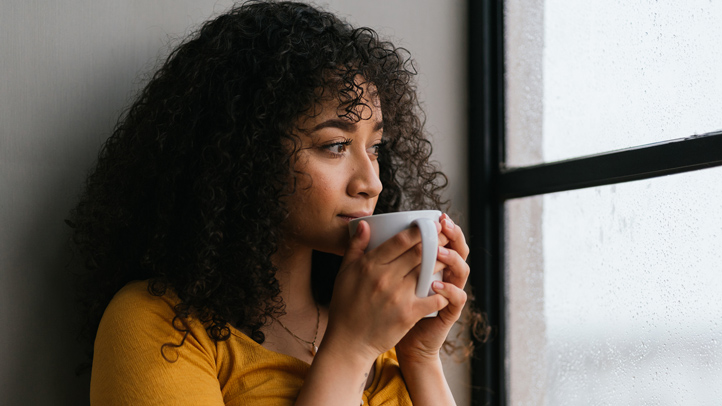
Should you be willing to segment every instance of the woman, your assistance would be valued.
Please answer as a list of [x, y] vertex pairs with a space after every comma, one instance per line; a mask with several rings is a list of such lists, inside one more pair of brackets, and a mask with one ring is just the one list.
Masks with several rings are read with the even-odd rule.
[[[69, 223], [87, 268], [81, 289], [87, 316], [84, 334], [95, 345], [92, 353], [91, 404], [288, 405], [429, 404], [454, 404], [439, 361], [439, 350], [464, 307], [468, 249], [461, 231], [445, 214], [440, 220], [437, 271], [444, 269], [444, 282], [433, 285], [436, 295], [421, 299], [414, 296], [420, 238], [417, 229], [406, 230], [375, 250], [363, 253], [369, 238], [369, 226], [362, 222], [355, 237], [348, 238], [347, 223], [351, 218], [409, 208], [438, 208], [445, 177], [428, 162], [432, 147], [424, 136], [412, 78], [414, 71], [404, 51], [378, 39], [370, 28], [355, 29], [332, 15], [302, 3], [249, 2], [209, 22], [173, 52], [124, 115], [104, 147]], [[421, 320], [424, 315], [439, 310], [439, 317]]]

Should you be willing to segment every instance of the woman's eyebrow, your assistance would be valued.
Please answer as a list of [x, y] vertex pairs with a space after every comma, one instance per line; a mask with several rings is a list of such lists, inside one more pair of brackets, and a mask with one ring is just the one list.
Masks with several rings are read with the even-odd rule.
[[[330, 119], [318, 124], [308, 131], [308, 133], [312, 133], [325, 128], [336, 128], [340, 129], [344, 131], [351, 132], [356, 129], [357, 123], [346, 120], [340, 119]], [[382, 130], [384, 125], [383, 120], [375, 121], [374, 128], [374, 132]]]

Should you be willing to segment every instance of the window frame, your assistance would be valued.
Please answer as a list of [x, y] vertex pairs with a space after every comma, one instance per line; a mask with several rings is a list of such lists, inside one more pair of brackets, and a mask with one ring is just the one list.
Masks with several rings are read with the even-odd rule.
[[472, 270], [469, 282], [476, 297], [477, 306], [487, 314], [494, 331], [490, 342], [476, 343], [477, 349], [472, 361], [472, 405], [506, 405], [505, 332], [505, 308], [504, 285], [505, 256], [504, 203], [510, 199], [645, 179], [714, 167], [722, 165], [722, 131], [715, 132], [555, 162], [512, 168], [506, 167], [505, 158], [504, 5], [503, 0], [467, 0], [468, 20], [468, 71], [469, 221], [470, 263]]

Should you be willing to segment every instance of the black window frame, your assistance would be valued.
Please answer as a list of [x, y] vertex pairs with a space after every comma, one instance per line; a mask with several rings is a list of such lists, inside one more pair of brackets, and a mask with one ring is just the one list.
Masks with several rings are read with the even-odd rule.
[[468, 20], [468, 82], [469, 220], [470, 264], [472, 268], [470, 282], [478, 307], [486, 312], [494, 329], [492, 340], [486, 343], [476, 343], [477, 350], [472, 361], [472, 405], [506, 405], [505, 335], [504, 260], [504, 203], [510, 199], [651, 178], [713, 167], [722, 165], [722, 131], [715, 132], [555, 162], [509, 169], [505, 164], [504, 30], [503, 0], [467, 0]]

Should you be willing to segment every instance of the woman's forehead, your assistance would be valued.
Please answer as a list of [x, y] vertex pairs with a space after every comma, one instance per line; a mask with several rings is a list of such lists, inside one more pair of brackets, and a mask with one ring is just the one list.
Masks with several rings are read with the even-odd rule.
[[297, 123], [298, 128], [304, 130], [309, 130], [319, 123], [336, 119], [345, 120], [351, 122], [357, 122], [363, 120], [383, 121], [383, 116], [378, 93], [375, 87], [367, 86], [367, 91], [360, 92], [356, 99], [345, 102], [342, 97], [326, 97], [319, 100], [310, 108], [308, 112], [300, 116]]

